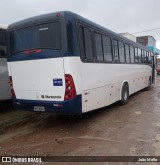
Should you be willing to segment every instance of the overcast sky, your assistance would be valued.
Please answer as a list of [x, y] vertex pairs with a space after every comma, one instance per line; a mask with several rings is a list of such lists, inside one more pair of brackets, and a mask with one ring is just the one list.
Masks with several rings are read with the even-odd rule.
[[[8, 25], [14, 22], [30, 17], [42, 14], [59, 11], [63, 11], [65, 10], [74, 12], [91, 20], [99, 24], [108, 28], [109, 29], [118, 33], [125, 32], [133, 33], [143, 31], [150, 29], [160, 28], [160, 0], [0, 0], [0, 24]], [[144, 33], [134, 34], [137, 35], [150, 35], [154, 36], [160, 46], [160, 29]]]

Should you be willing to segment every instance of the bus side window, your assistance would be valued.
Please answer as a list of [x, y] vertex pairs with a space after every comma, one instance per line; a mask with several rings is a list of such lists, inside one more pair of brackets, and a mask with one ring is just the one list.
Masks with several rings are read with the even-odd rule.
[[119, 62], [119, 57], [118, 54], [119, 56], [118, 49], [118, 41], [117, 40], [113, 40], [113, 44], [114, 56], [114, 62], [117, 63]]
[[126, 59], [126, 63], [130, 63], [130, 54], [129, 45], [125, 44], [125, 51]]
[[124, 43], [123, 43], [119, 41], [118, 44], [119, 42], [119, 54], [120, 62], [123, 63], [125, 62], [125, 54], [124, 47]]
[[107, 62], [112, 62], [113, 58], [112, 57], [112, 51], [111, 38], [105, 36], [101, 37], [103, 38], [103, 46], [104, 56], [104, 60]]
[[149, 52], [147, 52], [146, 61], [147, 64], [149, 64]]
[[142, 52], [142, 63], [145, 63], [145, 54], [143, 49]]
[[151, 53], [149, 52], [148, 60], [148, 64], [151, 64]]
[[144, 63], [146, 63], [146, 51], [144, 51]]
[[149, 61], [148, 63], [149, 56], [149, 52], [146, 52], [146, 62], [148, 65]]
[[91, 30], [87, 28], [81, 26], [79, 30], [80, 41], [80, 45], [81, 55], [82, 59], [90, 61], [93, 61], [93, 50], [92, 45]]
[[138, 48], [138, 60], [140, 64], [141, 62], [141, 49]]
[[139, 49], [135, 48], [135, 63], [138, 63], [139, 61], [138, 50]]
[[102, 35], [95, 33], [95, 40], [96, 52], [96, 56], [98, 61], [103, 61], [104, 59], [103, 54], [102, 41]]
[[134, 47], [132, 46], [130, 46], [130, 53], [131, 63], [134, 63], [135, 56], [134, 53]]

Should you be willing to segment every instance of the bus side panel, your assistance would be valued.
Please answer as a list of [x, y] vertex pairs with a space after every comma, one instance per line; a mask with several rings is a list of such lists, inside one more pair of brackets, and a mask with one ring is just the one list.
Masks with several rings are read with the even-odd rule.
[[121, 99], [121, 88], [123, 84], [124, 80], [129, 83], [129, 94], [132, 94], [148, 86], [148, 80], [151, 75], [151, 67], [147, 65], [128, 64], [114, 64], [92, 63], [81, 63], [82, 75], [82, 93], [83, 91], [82, 100], [83, 112], [85, 112], [103, 107], [111, 104]]

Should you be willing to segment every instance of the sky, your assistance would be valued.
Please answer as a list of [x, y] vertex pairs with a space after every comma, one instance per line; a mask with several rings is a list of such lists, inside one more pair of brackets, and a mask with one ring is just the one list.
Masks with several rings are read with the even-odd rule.
[[[160, 0], [0, 0], [0, 24], [8, 25], [15, 22], [19, 21], [23, 19], [38, 15], [44, 14], [52, 12], [63, 11], [71, 11], [76, 13], [84, 17], [105, 27], [115, 32], [120, 33], [127, 32], [131, 33], [135, 33], [134, 35], [139, 36], [151, 35], [156, 39], [157, 43], [157, 48], [160, 48]], [[135, 32], [139, 32], [157, 28], [159, 29], [142, 33], [137, 33]]]

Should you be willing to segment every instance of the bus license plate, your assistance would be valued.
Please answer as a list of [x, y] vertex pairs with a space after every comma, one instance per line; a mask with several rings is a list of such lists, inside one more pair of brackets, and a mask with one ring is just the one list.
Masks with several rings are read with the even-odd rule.
[[44, 112], [45, 111], [45, 107], [35, 106], [34, 107], [34, 111], [39, 111]]

